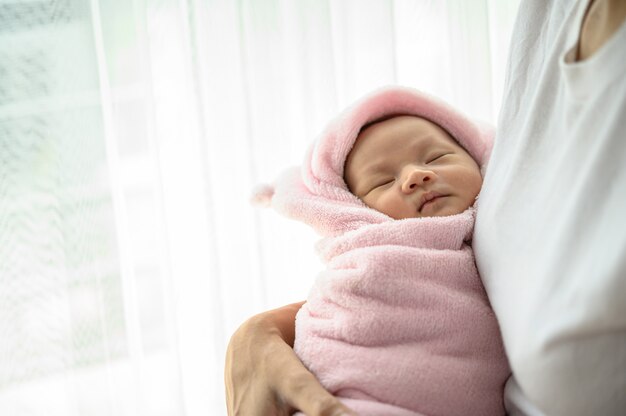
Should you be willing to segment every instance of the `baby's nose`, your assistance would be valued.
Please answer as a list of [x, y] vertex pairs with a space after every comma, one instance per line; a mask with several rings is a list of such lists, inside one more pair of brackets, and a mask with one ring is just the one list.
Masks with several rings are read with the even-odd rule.
[[403, 192], [408, 193], [414, 192], [418, 188], [425, 185], [426, 183], [434, 180], [435, 174], [431, 171], [416, 168], [412, 168], [406, 175], [404, 182], [403, 180], [402, 188]]

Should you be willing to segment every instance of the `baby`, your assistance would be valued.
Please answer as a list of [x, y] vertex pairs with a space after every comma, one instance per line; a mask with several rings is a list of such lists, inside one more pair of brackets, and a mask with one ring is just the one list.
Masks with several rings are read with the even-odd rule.
[[333, 120], [307, 153], [302, 168], [285, 171], [272, 186], [258, 191], [256, 201], [270, 204], [284, 215], [306, 222], [324, 237], [315, 248], [328, 267], [318, 277], [296, 319], [295, 352], [326, 388], [359, 414], [372, 416], [504, 414], [503, 389], [510, 372], [496, 321], [478, 276], [470, 244], [474, 219], [474, 205], [482, 183], [481, 167], [485, 165], [491, 146], [492, 130], [482, 128], [439, 100], [409, 88], [387, 87], [364, 97]]
[[443, 129], [426, 119], [414, 116], [396, 116], [369, 126], [362, 130], [347, 158], [344, 169], [344, 178], [349, 190], [367, 205], [395, 219], [452, 215], [461, 213], [473, 205], [481, 187], [482, 179], [480, 168], [475, 160]]

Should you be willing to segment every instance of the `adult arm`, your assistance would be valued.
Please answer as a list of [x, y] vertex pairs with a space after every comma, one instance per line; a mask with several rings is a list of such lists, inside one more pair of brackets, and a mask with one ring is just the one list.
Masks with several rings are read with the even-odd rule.
[[578, 45], [578, 53], [577, 60], [582, 61], [588, 59], [606, 43], [621, 26], [626, 18], [626, 3], [622, 0], [590, 0], [580, 32], [580, 39]]
[[229, 416], [240, 415], [253, 416], [290, 415], [296, 408], [310, 416], [336, 416], [353, 414], [333, 396], [325, 390], [312, 373], [307, 370], [292, 350], [295, 334], [295, 315], [305, 302], [299, 302], [253, 316], [241, 325], [233, 335], [227, 348], [225, 374], [227, 408]]

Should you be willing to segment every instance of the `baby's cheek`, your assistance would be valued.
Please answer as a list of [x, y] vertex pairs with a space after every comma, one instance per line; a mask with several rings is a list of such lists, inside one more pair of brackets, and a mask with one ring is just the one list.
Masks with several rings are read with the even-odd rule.
[[458, 176], [449, 182], [451, 183], [456, 190], [456, 194], [469, 201], [470, 206], [473, 202], [473, 201], [480, 191], [482, 184], [482, 177], [475, 172], [471, 171], [467, 171], [466, 173], [457, 175]]
[[404, 198], [392, 193], [388, 193], [381, 196], [378, 200], [375, 209], [395, 219], [411, 218], [416, 216], [416, 210], [408, 205]]

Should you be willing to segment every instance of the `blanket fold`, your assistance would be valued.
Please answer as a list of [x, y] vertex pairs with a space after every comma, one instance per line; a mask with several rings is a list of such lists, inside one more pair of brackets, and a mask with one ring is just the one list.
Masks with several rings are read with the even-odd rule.
[[[497, 325], [478, 276], [470, 247], [458, 241], [472, 229], [473, 213], [472, 209], [453, 217], [402, 220], [405, 239], [398, 239], [396, 223], [369, 225], [354, 235], [323, 239], [323, 247], [339, 245], [342, 249], [327, 256], [327, 268], [320, 274], [296, 320], [296, 341], [294, 349], [303, 362], [319, 379], [326, 388], [337, 396], [358, 401], [359, 414], [370, 415], [377, 406], [369, 402], [375, 401], [398, 407], [397, 411], [386, 410], [386, 415], [404, 414], [407, 410], [424, 415], [503, 414], [501, 391], [508, 372]], [[385, 238], [379, 239], [382, 231], [391, 231]], [[442, 238], [432, 240], [433, 231]], [[364, 244], [368, 235], [375, 237]], [[426, 235], [422, 232], [425, 227], [430, 229]]]

